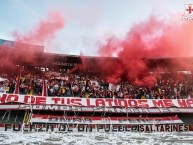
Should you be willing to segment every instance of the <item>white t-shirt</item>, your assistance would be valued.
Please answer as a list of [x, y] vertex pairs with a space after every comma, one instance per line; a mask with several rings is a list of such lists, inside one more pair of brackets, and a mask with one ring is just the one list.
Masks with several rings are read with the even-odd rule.
[[4, 87], [0, 87], [0, 93], [6, 93], [6, 89]]

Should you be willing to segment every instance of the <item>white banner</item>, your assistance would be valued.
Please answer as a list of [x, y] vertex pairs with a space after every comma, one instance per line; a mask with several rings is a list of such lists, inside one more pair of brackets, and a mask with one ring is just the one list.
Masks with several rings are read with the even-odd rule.
[[146, 124], [179, 124], [183, 123], [177, 116], [165, 117], [80, 117], [72, 116], [74, 117], [66, 116], [59, 116], [47, 115], [43, 115], [33, 114], [31, 117], [30, 122], [33, 123], [57, 123], [62, 124], [60, 123], [75, 124], [129, 124], [133, 125]]
[[167, 124], [147, 125], [114, 125], [116, 124], [109, 125], [111, 124], [106, 125], [98, 124], [99, 125], [78, 124], [74, 125], [62, 124], [31, 124], [22, 126], [21, 124], [0, 124], [0, 126], [4, 126], [2, 127], [0, 127], [1, 130], [8, 131], [17, 131], [32, 132], [129, 132], [133, 131], [146, 132], [163, 132], [184, 131], [188, 131], [190, 130], [189, 125], [183, 124]]
[[193, 99], [117, 99], [99, 98], [95, 98], [97, 99], [91, 98], [87, 98], [67, 97], [55, 97], [35, 96], [26, 95], [8, 94], [0, 94], [0, 104], [8, 103], [10, 102], [27, 104], [40, 105], [56, 105], [75, 106], [95, 107], [115, 107], [136, 108], [167, 108], [172, 107], [185, 108], [189, 108], [193, 107]]
[[20, 104], [0, 104], [0, 110], [45, 110], [60, 111], [64, 111], [83, 112], [104, 112], [117, 113], [121, 113], [140, 114], [163, 114], [168, 113], [166, 114], [173, 113], [193, 113], [193, 108], [132, 108], [114, 107], [87, 107], [71, 106], [53, 105], [38, 105]]

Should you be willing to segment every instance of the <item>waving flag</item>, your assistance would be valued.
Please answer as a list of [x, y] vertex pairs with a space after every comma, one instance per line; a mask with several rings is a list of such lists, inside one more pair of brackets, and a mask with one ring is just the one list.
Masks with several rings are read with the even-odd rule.
[[21, 75], [21, 71], [19, 67], [18, 73], [18, 77], [17, 75], [16, 82], [15, 89], [13, 93], [14, 94], [19, 94], [20, 83]]
[[43, 85], [42, 92], [42, 96], [48, 96], [47, 90], [47, 86], [45, 80], [43, 80]]

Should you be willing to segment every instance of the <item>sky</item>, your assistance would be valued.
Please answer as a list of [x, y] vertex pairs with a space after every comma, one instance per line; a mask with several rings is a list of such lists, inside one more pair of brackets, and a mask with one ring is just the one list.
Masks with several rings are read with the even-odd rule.
[[167, 16], [170, 15], [174, 15], [178, 14], [175, 19], [181, 21], [181, 16], [184, 12], [184, 4], [193, 4], [193, 0], [146, 0], [1, 0], [0, 9], [0, 39], [15, 40], [13, 33], [16, 31], [22, 34], [24, 34], [34, 30], [32, 29], [38, 24], [40, 20], [45, 18], [52, 11], [57, 11], [61, 13], [64, 17], [64, 27], [55, 33], [53, 38], [48, 40], [51, 42], [46, 42], [43, 44], [45, 47], [45, 51], [54, 53], [71, 54], [78, 55], [83, 53], [84, 54], [93, 56], [98, 55], [97, 52], [100, 44], [105, 44], [106, 40], [111, 36], [115, 36], [118, 38], [123, 38], [132, 27], [133, 25], [137, 24], [146, 20], [153, 15], [161, 19], [168, 19]]

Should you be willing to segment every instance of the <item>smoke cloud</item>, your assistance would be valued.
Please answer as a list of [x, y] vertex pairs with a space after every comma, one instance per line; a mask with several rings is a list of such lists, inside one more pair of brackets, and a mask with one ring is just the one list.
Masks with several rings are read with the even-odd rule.
[[[41, 60], [37, 59], [36, 52], [40, 52], [43, 51], [43, 47], [37, 46], [40, 45], [44, 45], [45, 43], [53, 41], [57, 32], [64, 28], [65, 23], [64, 18], [64, 16], [59, 12], [50, 12], [46, 18], [41, 19], [39, 23], [33, 27], [28, 33], [20, 32], [15, 31], [13, 34], [15, 43], [13, 48], [8, 48], [7, 44], [0, 49], [0, 56], [1, 54], [0, 60], [4, 66], [5, 65], [8, 68], [14, 68], [15, 66], [15, 62], [22, 60], [22, 62], [27, 63], [38, 64]], [[34, 45], [34, 44], [38, 44], [39, 45]]]
[[20, 33], [16, 31], [13, 34], [15, 41], [19, 42], [30, 43], [40, 44], [42, 45], [46, 43], [48, 41], [50, 41], [54, 39], [56, 33], [64, 27], [64, 17], [61, 13], [57, 12], [50, 12], [47, 17], [48, 18], [40, 20], [39, 24], [36, 26], [29, 32], [25, 34]]
[[[107, 73], [106, 79], [115, 83], [119, 81], [121, 77], [122, 77], [131, 82], [137, 85], [153, 85], [156, 81], [156, 76], [149, 75], [148, 71], [148, 59], [172, 58], [179, 57], [189, 57], [193, 56], [193, 32], [193, 23], [183, 22], [175, 23], [171, 21], [169, 23], [159, 20], [152, 16], [145, 22], [140, 23], [133, 26], [127, 34], [124, 39], [119, 39], [114, 36], [106, 40], [106, 44], [99, 46], [99, 55], [102, 56], [111, 57], [117, 54], [118, 63], [111, 62], [111, 64], [105, 65], [105, 61], [101, 66], [105, 72], [109, 72], [111, 69], [111, 74]], [[186, 66], [187, 69], [192, 69], [191, 66], [184, 62], [180, 59], [174, 59], [176, 60], [170, 64], [173, 64], [182, 66]], [[163, 70], [165, 71], [163, 66], [160, 66], [155, 69]]]

